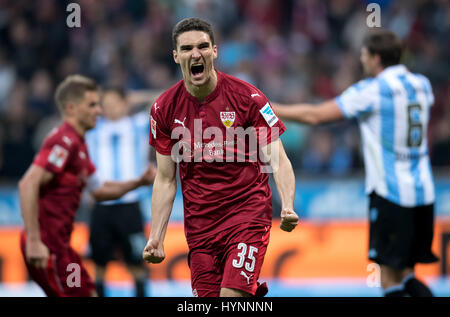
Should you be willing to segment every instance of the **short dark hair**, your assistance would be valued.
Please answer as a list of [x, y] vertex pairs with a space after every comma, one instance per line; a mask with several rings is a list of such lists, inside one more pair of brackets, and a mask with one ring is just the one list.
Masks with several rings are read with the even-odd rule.
[[199, 18], [187, 18], [178, 22], [173, 29], [172, 34], [172, 41], [174, 50], [178, 49], [177, 48], [177, 40], [180, 34], [190, 31], [200, 31], [204, 32], [208, 34], [211, 41], [212, 45], [214, 45], [214, 37], [213, 30], [211, 24], [206, 21]]
[[81, 75], [75, 74], [77, 75], [71, 75], [67, 77], [58, 85], [56, 89], [54, 98], [57, 105], [61, 113], [65, 114], [65, 107], [68, 102], [72, 102], [77, 103], [81, 102], [84, 97], [85, 91], [97, 91], [98, 87], [97, 83], [92, 79]]
[[369, 31], [366, 35], [363, 41], [363, 46], [366, 47], [370, 54], [376, 54], [380, 56], [381, 63], [383, 67], [386, 67], [399, 64], [400, 62], [403, 47], [400, 38], [395, 35], [392, 31], [385, 29], [381, 28], [377, 28]]

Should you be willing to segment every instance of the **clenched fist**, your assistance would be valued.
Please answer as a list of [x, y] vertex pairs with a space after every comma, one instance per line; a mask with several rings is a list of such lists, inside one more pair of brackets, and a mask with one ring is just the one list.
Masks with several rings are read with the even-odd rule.
[[299, 219], [298, 215], [292, 210], [286, 208], [282, 210], [281, 215], [281, 222], [280, 227], [283, 231], [290, 232], [298, 225]]
[[163, 261], [165, 257], [164, 251], [162, 245], [159, 244], [159, 241], [153, 240], [154, 239], [149, 239], [145, 248], [144, 247], [143, 255], [143, 259], [148, 263], [159, 263]]

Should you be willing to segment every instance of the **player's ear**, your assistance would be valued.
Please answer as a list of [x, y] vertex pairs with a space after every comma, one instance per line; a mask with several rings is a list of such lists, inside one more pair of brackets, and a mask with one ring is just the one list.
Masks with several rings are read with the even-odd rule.
[[217, 45], [213, 45], [213, 57], [215, 60], [218, 56], [218, 52]]
[[179, 64], [178, 55], [176, 50], [173, 50], [173, 56], [175, 63]]
[[382, 66], [381, 56], [378, 54], [374, 54], [373, 57], [375, 63], [377, 67]]
[[65, 111], [64, 111], [66, 115], [70, 116], [72, 115], [74, 111], [75, 105], [73, 102], [67, 102], [65, 106]]

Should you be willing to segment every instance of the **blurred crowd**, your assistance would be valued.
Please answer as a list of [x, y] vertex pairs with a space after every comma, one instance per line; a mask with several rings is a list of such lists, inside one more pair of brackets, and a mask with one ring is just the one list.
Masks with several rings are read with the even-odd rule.
[[[20, 177], [30, 163], [45, 134], [60, 119], [53, 100], [54, 87], [68, 74], [79, 73], [95, 78], [102, 85], [120, 85], [129, 91], [167, 89], [183, 77], [172, 57], [171, 31], [174, 24], [182, 18], [196, 16], [210, 21], [214, 27], [219, 53], [215, 68], [254, 84], [271, 100], [279, 102], [319, 102], [335, 96], [363, 76], [359, 61], [360, 45], [366, 29], [367, 5], [371, 1], [381, 4], [381, 25], [395, 31], [404, 41], [406, 48], [403, 61], [412, 71], [422, 73], [430, 78], [436, 99], [432, 112], [429, 132], [432, 166], [450, 166], [450, 33], [450, 3], [445, 0], [385, 0], [381, 1], [343, 0], [318, 1], [314, 0], [85, 0], [73, 1], [48, 0], [0, 0], [0, 179], [14, 180]], [[351, 121], [318, 127], [309, 127], [287, 122], [288, 130], [282, 138], [295, 169], [304, 173], [344, 175], [362, 170], [359, 132], [355, 122]], [[81, 28], [69, 28], [66, 23], [67, 16], [66, 7], [71, 2], [77, 2], [81, 8]]]

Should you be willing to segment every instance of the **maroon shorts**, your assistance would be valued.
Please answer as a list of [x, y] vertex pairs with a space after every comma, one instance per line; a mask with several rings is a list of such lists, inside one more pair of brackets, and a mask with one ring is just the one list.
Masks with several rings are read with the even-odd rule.
[[270, 232], [270, 226], [254, 224], [243, 224], [225, 230], [213, 237], [203, 240], [202, 244], [191, 248], [189, 252], [189, 265], [191, 272], [191, 282], [194, 296], [203, 297], [219, 297], [221, 288], [229, 288], [241, 290], [253, 295], [256, 293], [259, 285], [258, 280], [269, 240]]
[[47, 296], [52, 297], [89, 297], [96, 290], [95, 286], [81, 262], [80, 256], [70, 247], [58, 253], [51, 252], [46, 269], [36, 267], [29, 264], [26, 260], [25, 252], [26, 238], [24, 233], [22, 232], [20, 241], [22, 254], [30, 277], [43, 289]]

